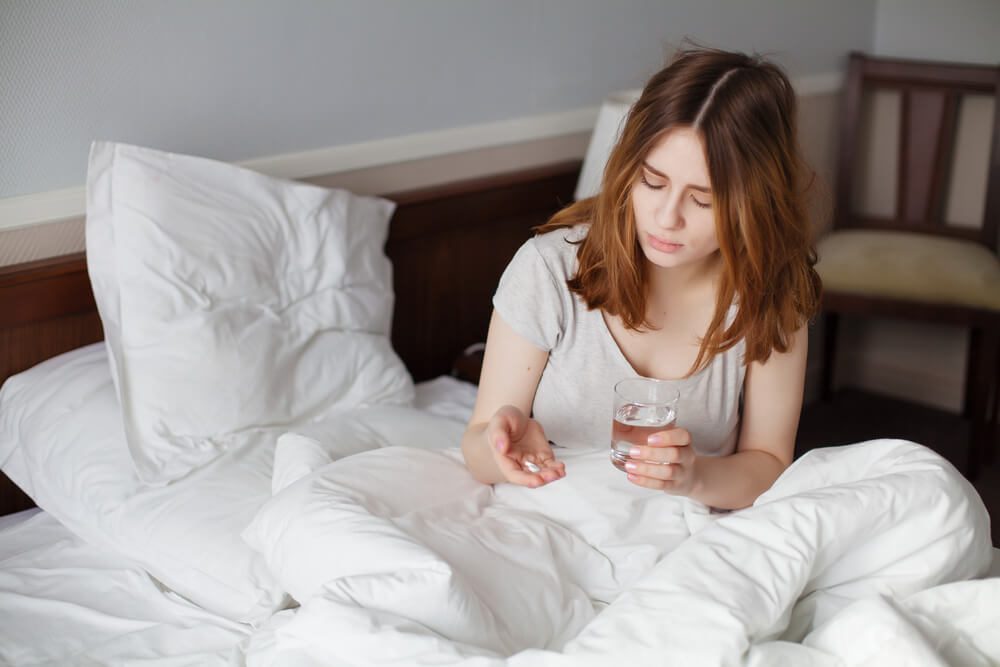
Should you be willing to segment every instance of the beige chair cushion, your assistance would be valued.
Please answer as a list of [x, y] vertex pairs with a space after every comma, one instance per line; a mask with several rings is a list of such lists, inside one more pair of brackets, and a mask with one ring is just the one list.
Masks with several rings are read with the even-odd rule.
[[821, 240], [817, 247], [819, 262], [816, 268], [822, 278], [825, 290], [1000, 310], [1000, 259], [987, 248], [974, 242], [906, 232], [862, 230], [834, 231]]

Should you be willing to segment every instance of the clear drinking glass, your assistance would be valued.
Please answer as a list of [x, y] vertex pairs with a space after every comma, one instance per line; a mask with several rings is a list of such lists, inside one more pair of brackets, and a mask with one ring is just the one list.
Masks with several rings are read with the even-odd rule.
[[676, 420], [679, 391], [667, 381], [638, 377], [619, 381], [614, 388], [614, 408], [610, 458], [613, 465], [620, 470], [625, 471], [625, 464], [629, 459], [629, 451], [633, 445], [646, 445], [649, 436], [674, 424]]

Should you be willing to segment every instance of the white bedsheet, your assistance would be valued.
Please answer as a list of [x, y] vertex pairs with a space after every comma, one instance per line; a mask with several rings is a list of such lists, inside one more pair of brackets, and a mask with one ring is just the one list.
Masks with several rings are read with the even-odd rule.
[[44, 512], [33, 509], [5, 519], [0, 531], [0, 664], [16, 666], [43, 665], [59, 666], [124, 664], [162, 667], [186, 665], [240, 665], [242, 653], [238, 646], [250, 633], [249, 626], [232, 622], [200, 608], [160, 586], [137, 565], [113, 553], [85, 543]]
[[902, 441], [886, 440], [810, 452], [789, 469], [753, 508], [716, 518], [695, 503], [631, 486], [607, 461], [606, 452], [568, 453], [566, 478], [536, 491], [503, 485], [492, 491], [471, 485], [456, 453], [391, 448], [363, 453], [326, 466], [290, 485], [267, 504], [254, 523], [282, 525], [281, 532], [261, 530], [265, 558], [290, 578], [302, 607], [277, 614], [248, 642], [248, 665], [395, 665], [448, 664], [577, 665], [583, 664], [794, 665], [993, 664], [1000, 652], [1000, 580], [967, 581], [985, 575], [990, 566], [989, 519], [978, 495], [951, 465], [926, 448]]
[[[0, 665], [69, 667], [79, 665], [134, 665], [164, 667], [244, 664], [242, 645], [253, 628], [216, 615], [163, 588], [139, 566], [107, 549], [89, 544], [61, 525], [50, 515], [35, 509], [0, 518]], [[446, 376], [416, 385], [416, 408], [462, 423], [471, 412], [476, 387]]]

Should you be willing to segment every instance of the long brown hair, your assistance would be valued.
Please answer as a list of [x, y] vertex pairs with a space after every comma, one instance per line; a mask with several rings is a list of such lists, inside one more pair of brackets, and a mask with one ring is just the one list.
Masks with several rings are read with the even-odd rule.
[[[669, 64], [650, 79], [628, 114], [621, 135], [606, 164], [599, 194], [568, 206], [536, 230], [540, 233], [589, 222], [590, 230], [577, 249], [578, 271], [567, 285], [593, 309], [598, 308], [619, 317], [628, 329], [650, 329], [646, 307], [648, 268], [637, 238], [631, 194], [647, 155], [672, 127], [685, 126], [698, 130], [703, 142], [712, 190], [716, 233], [723, 261], [714, 314], [689, 375], [708, 365], [712, 357], [746, 339], [745, 363], [768, 360], [772, 350], [787, 351], [791, 335], [817, 313], [821, 288], [806, 210], [805, 195], [812, 173], [801, 157], [796, 134], [796, 98], [789, 81], [778, 66], [759, 57], [704, 48], [680, 49]], [[727, 325], [727, 313], [734, 300], [738, 305], [736, 317]]]

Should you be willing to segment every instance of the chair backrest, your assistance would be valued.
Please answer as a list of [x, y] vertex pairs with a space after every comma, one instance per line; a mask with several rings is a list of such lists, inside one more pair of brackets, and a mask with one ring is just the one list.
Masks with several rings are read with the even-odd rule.
[[[837, 228], [858, 227], [914, 231], [970, 239], [997, 250], [1000, 219], [1000, 67], [881, 58], [853, 52], [850, 56], [841, 117], [834, 224]], [[863, 160], [861, 135], [872, 134], [871, 126], [863, 121], [871, 119], [873, 94], [884, 90], [892, 91], [898, 99], [898, 139], [895, 160], [895, 191], [890, 206], [893, 210], [880, 215], [855, 211], [860, 165]], [[972, 140], [986, 160], [985, 198], [982, 219], [955, 225], [947, 224], [945, 210], [951, 184], [955, 176], [957, 139], [962, 106], [971, 100], [981, 102], [983, 96], [993, 96], [992, 112], [985, 124], [992, 129], [991, 137], [982, 132]]]

